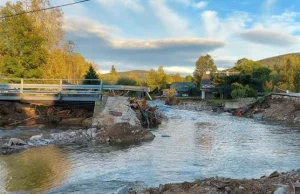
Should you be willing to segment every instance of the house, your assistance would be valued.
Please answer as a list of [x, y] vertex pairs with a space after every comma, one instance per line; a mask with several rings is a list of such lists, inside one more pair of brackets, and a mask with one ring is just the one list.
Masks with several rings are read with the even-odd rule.
[[170, 89], [174, 89], [178, 92], [182, 94], [186, 94], [190, 92], [189, 91], [193, 88], [196, 88], [196, 84], [193, 82], [175, 82], [171, 84]]
[[203, 75], [200, 85], [201, 94], [201, 98], [204, 99], [209, 99], [213, 98], [213, 93], [215, 90], [215, 86], [212, 85], [211, 77], [210, 72], [205, 72], [207, 73]]

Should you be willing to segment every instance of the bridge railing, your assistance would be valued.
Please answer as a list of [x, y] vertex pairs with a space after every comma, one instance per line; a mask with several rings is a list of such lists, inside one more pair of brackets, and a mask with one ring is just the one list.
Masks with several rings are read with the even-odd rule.
[[[6, 78], [4, 79], [0, 79], [0, 100], [19, 100], [28, 99], [33, 100], [37, 99], [46, 100], [84, 100], [89, 100], [96, 101], [100, 99], [102, 94], [103, 90], [110, 91], [131, 91], [146, 92], [147, 94], [151, 91], [149, 87], [136, 86], [114, 85], [103, 85], [103, 80], [93, 79], [75, 79], [71, 80], [63, 79], [22, 79]], [[89, 83], [85, 85], [84, 83]]]

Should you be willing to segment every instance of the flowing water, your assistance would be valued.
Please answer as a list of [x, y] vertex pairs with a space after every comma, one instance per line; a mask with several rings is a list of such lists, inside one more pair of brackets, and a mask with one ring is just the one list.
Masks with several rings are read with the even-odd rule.
[[157, 137], [151, 142], [127, 147], [111, 147], [107, 145], [91, 145], [87, 147], [75, 146], [67, 146], [61, 147], [53, 146], [30, 149], [24, 152], [8, 156], [0, 156], [0, 193], [10, 192], [35, 193], [110, 193], [115, 191], [120, 187], [126, 185], [137, 188], [156, 186], [160, 184], [188, 181], [193, 181], [198, 178], [217, 176], [236, 178], [256, 178], [276, 171], [287, 171], [300, 168], [300, 129], [277, 125], [277, 126], [256, 122], [251, 119], [233, 117], [227, 114], [218, 115], [207, 112], [195, 112], [178, 110], [162, 107], [162, 110], [169, 119], [153, 132]]

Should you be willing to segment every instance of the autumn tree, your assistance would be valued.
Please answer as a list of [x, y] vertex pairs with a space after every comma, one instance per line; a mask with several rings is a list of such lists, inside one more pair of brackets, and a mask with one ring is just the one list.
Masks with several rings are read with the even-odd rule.
[[[51, 9], [46, 11], [42, 11], [34, 12], [28, 15], [33, 21], [35, 26], [39, 29], [40, 29], [40, 34], [46, 41], [46, 47], [51, 50], [55, 48], [59, 47], [59, 45], [63, 39], [64, 35], [63, 28], [62, 29], [64, 19], [62, 10], [58, 8], [54, 8], [56, 9]], [[24, 7], [26, 11], [37, 10], [43, 9], [46, 8], [51, 7], [50, 1], [48, 0], [23, 0], [23, 7]]]
[[184, 78], [179, 75], [181, 74], [177, 73], [173, 76], [172, 75], [174, 82], [183, 82], [184, 80]]
[[212, 59], [210, 55], [206, 54], [208, 55], [202, 56], [200, 57], [196, 63], [196, 67], [194, 73], [193, 72], [194, 78], [194, 80], [199, 88], [200, 84], [203, 74], [208, 71], [213, 72], [217, 71], [217, 68], [215, 64], [213, 59]]

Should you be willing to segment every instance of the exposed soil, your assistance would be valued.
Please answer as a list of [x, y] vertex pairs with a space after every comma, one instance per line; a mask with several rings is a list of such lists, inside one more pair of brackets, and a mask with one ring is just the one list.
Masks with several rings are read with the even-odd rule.
[[28, 126], [32, 126], [42, 124], [52, 124], [71, 125], [76, 126], [82, 125], [83, 121], [88, 118], [93, 116], [93, 112], [89, 109], [81, 108], [70, 108], [55, 106], [51, 106], [31, 104], [26, 103], [8, 102], [0, 102], [0, 127], [9, 128], [15, 126], [21, 126], [19, 125]]
[[270, 96], [265, 98], [262, 102], [258, 102], [252, 105], [248, 111], [246, 115], [247, 116], [251, 117], [256, 114], [262, 114], [264, 119], [264, 120], [268, 121], [279, 122], [283, 122], [287, 124], [299, 124], [300, 122], [300, 102], [290, 98], [283, 98], [285, 97], [277, 98], [273, 98]]

